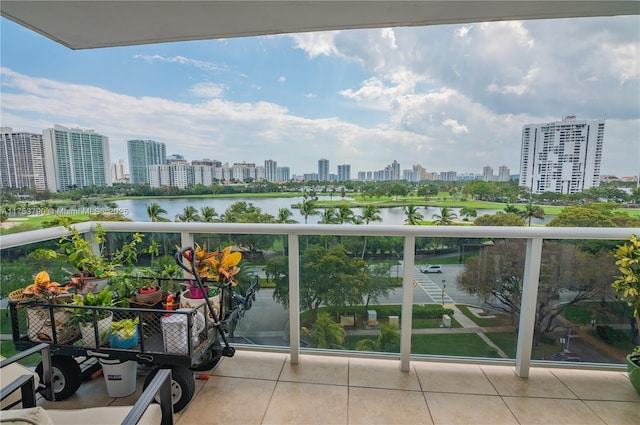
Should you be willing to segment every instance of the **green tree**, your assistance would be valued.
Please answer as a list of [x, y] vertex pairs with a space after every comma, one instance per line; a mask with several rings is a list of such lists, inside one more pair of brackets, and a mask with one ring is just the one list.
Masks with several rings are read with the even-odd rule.
[[278, 210], [278, 214], [276, 218], [276, 223], [285, 224], [290, 224], [299, 223], [294, 219], [293, 218], [293, 213], [287, 208], [281, 208]]
[[[557, 325], [554, 319], [569, 306], [581, 301], [598, 298], [607, 290], [611, 277], [615, 271], [613, 267], [612, 254], [605, 251], [595, 254], [587, 253], [568, 243], [545, 242], [543, 246], [539, 282], [535, 330], [536, 341], [540, 334], [553, 331]], [[525, 253], [525, 242], [518, 240], [495, 240], [493, 245], [483, 247], [478, 256], [467, 258], [464, 270], [456, 279], [459, 288], [471, 294], [477, 295], [494, 308], [510, 314], [514, 325], [518, 325], [522, 295]], [[571, 288], [571, 297], [567, 302], [559, 303], [554, 301], [559, 291]]]
[[540, 219], [544, 218], [545, 214], [544, 209], [540, 206], [534, 205], [530, 202], [526, 205], [524, 210], [519, 212], [519, 215], [524, 218], [527, 222], [529, 227], [531, 226], [531, 222], [532, 218], [536, 218]]
[[166, 214], [168, 212], [157, 203], [151, 203], [153, 204], [146, 205], [146, 209], [148, 217], [150, 218], [152, 222], [167, 222], [170, 220], [162, 216], [162, 214]]
[[504, 212], [508, 213], [512, 213], [520, 215], [522, 211], [514, 205], [509, 203], [507, 203], [503, 210]]
[[388, 262], [376, 264], [370, 268], [370, 273], [371, 279], [365, 284], [361, 290], [365, 307], [368, 311], [369, 303], [375, 303], [376, 305], [381, 297], [385, 297], [389, 296], [391, 279], [390, 280], [391, 264]]
[[320, 224], [336, 224], [338, 223], [338, 219], [336, 209], [332, 207], [330, 207], [325, 209], [320, 220], [319, 221]]
[[305, 221], [305, 224], [307, 224], [309, 215], [310, 216], [317, 215], [320, 213], [319, 212], [315, 205], [315, 199], [313, 198], [307, 199], [309, 198], [305, 198], [300, 208], [300, 212], [303, 216]]
[[192, 206], [186, 206], [181, 214], [177, 214], [174, 221], [183, 222], [198, 222], [202, 220], [196, 208]]
[[507, 213], [499, 211], [495, 214], [488, 214], [479, 217], [474, 220], [474, 226], [524, 226], [525, 222], [522, 217], [514, 213]]
[[453, 220], [457, 218], [457, 215], [450, 207], [444, 206], [440, 210], [440, 214], [433, 214], [433, 218], [435, 218], [434, 224], [439, 225], [449, 225], [453, 224]]
[[[362, 218], [367, 225], [372, 221], [382, 221], [382, 218], [379, 213], [380, 211], [379, 207], [369, 204], [364, 207], [362, 211]], [[363, 245], [361, 257], [363, 260], [365, 255], [368, 240], [368, 236], [365, 235]]]
[[462, 219], [468, 222], [469, 218], [473, 218], [477, 217], [477, 210], [473, 208], [469, 207], [462, 207], [460, 211], [460, 216], [464, 218]]
[[353, 223], [354, 218], [354, 214], [352, 210], [347, 206], [343, 205], [338, 208], [337, 215], [337, 220], [339, 224], [352, 223]]
[[207, 206], [203, 206], [200, 210], [201, 217], [201, 221], [209, 223], [214, 222], [216, 221], [216, 217], [218, 217], [218, 214], [213, 207]]
[[[318, 308], [323, 305], [332, 306], [345, 306], [359, 303], [362, 299], [362, 290], [368, 283], [370, 278], [367, 264], [361, 258], [350, 258], [342, 245], [335, 245], [327, 249], [319, 246], [311, 246], [305, 250], [300, 259], [300, 302], [301, 310], [311, 310], [313, 320], [316, 321]], [[265, 270], [266, 277], [275, 283], [273, 298], [288, 309], [289, 299], [288, 262], [279, 258], [268, 261]]]
[[424, 218], [422, 214], [418, 211], [418, 206], [413, 205], [409, 205], [404, 208], [404, 213], [406, 216], [405, 223], [411, 225], [416, 225], [420, 224], [420, 221]]
[[322, 312], [318, 312], [317, 319], [310, 330], [308, 327], [302, 327], [302, 333], [308, 337], [313, 347], [329, 349], [332, 348], [342, 349], [345, 339], [346, 333], [343, 327], [332, 319], [329, 313], [321, 311]]
[[380, 327], [380, 335], [375, 339], [364, 339], [359, 341], [356, 345], [356, 351], [382, 352], [399, 352], [400, 346], [400, 335], [396, 327], [388, 324], [382, 324]]
[[568, 207], [563, 209], [547, 226], [552, 227], [617, 227], [613, 221], [612, 207], [606, 205], [586, 204], [587, 205]]

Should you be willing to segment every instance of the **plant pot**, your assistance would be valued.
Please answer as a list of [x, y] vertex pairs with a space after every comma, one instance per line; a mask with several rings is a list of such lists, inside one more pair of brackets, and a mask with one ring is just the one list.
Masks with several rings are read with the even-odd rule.
[[84, 342], [84, 346], [88, 347], [97, 348], [107, 342], [111, 328], [111, 324], [113, 315], [110, 311], [108, 316], [102, 319], [99, 319], [97, 323], [98, 325], [99, 344], [96, 344], [95, 333], [95, 328], [93, 322], [80, 324], [80, 330]]
[[149, 288], [140, 288], [136, 289], [135, 294], [135, 299], [137, 303], [142, 304], [147, 304], [152, 305], [157, 303], [161, 300], [163, 296], [162, 292], [158, 286], [156, 286]]
[[80, 286], [77, 286], [76, 293], [80, 295], [84, 295], [88, 293], [98, 294], [108, 285], [109, 279], [108, 277], [106, 278], [80, 278]]
[[[186, 290], [181, 293], [180, 300], [180, 304], [182, 308], [197, 308], [205, 303], [206, 298], [194, 298], [190, 297], [189, 290]], [[214, 309], [217, 315], [219, 315], [220, 296], [219, 294], [208, 298], [209, 303]], [[212, 319], [207, 307], [205, 308], [210, 319]]]
[[208, 293], [208, 287], [204, 285], [204, 294], [199, 287], [193, 287], [193, 286], [189, 288], [189, 295], [191, 299], [203, 299], [205, 298], [207, 293]]
[[[51, 343], [54, 341], [50, 311], [48, 307], [36, 306], [38, 307], [27, 307], [27, 328], [28, 338], [33, 341], [37, 341]], [[61, 306], [56, 306], [53, 310], [53, 316], [55, 323], [55, 330], [57, 338], [59, 344], [63, 344], [79, 336], [80, 333], [78, 325], [68, 323], [74, 316], [73, 312]], [[71, 301], [72, 299], [70, 295], [62, 295], [55, 299]]]
[[135, 347], [138, 343], [138, 329], [137, 325], [133, 335], [131, 338], [125, 338], [121, 337], [118, 333], [110, 333], [109, 340], [110, 348], [114, 348], [127, 349]]
[[626, 359], [628, 375], [632, 385], [638, 394], [640, 394], [640, 367], [631, 360], [631, 354], [626, 356]]

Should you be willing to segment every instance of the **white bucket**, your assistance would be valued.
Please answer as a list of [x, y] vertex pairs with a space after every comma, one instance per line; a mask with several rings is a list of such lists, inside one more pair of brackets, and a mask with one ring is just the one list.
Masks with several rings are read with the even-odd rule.
[[99, 359], [99, 361], [102, 366], [103, 374], [107, 388], [107, 392], [110, 397], [124, 397], [134, 393], [136, 389], [137, 369], [137, 362], [133, 361], [125, 361], [114, 359]]

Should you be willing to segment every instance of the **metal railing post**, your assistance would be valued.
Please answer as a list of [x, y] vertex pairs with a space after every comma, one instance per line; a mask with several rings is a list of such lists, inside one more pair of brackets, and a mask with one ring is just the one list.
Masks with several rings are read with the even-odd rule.
[[298, 364], [300, 352], [300, 304], [299, 253], [299, 237], [295, 234], [288, 234], [288, 255], [289, 277], [289, 308], [290, 354], [290, 360], [291, 364]]
[[405, 372], [410, 370], [411, 343], [412, 329], [413, 284], [414, 255], [415, 255], [415, 236], [406, 236], [404, 240], [403, 265], [403, 297], [401, 313], [401, 319], [400, 370]]
[[520, 377], [527, 378], [529, 373], [536, 319], [536, 312], [538, 289], [538, 283], [540, 271], [542, 246], [542, 238], [532, 238], [527, 240], [521, 307], [518, 334], [516, 360], [516, 374]]
[[[180, 231], [181, 241], [181, 247], [194, 247], [195, 250], [194, 241], [194, 237], [193, 233], [189, 232], [182, 231], [181, 233]], [[183, 270], [183, 278], [187, 279], [193, 276], [189, 273], [185, 270]]]

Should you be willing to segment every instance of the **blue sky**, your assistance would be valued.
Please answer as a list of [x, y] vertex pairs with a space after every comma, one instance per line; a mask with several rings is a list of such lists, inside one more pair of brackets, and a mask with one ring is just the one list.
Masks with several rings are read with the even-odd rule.
[[166, 143], [168, 154], [178, 153], [190, 160], [208, 158], [230, 163], [246, 161], [262, 165], [265, 159], [273, 159], [296, 174], [316, 172], [318, 158], [330, 159], [330, 172], [335, 173], [338, 164], [352, 164], [352, 178], [358, 171], [379, 170], [396, 159], [404, 170], [417, 163], [434, 172], [449, 171], [481, 173], [484, 166], [507, 166], [518, 174], [522, 125], [552, 121], [574, 114], [580, 119], [606, 119], [602, 173], [623, 176], [637, 175], [640, 170], [640, 18], [638, 16], [487, 23], [406, 28], [337, 31], [72, 51], [10, 21], [1, 18], [1, 125], [20, 131], [39, 132], [55, 124], [92, 129], [110, 138], [111, 160], [127, 159], [126, 140], [137, 138], [151, 139]]

